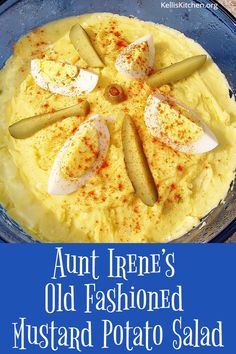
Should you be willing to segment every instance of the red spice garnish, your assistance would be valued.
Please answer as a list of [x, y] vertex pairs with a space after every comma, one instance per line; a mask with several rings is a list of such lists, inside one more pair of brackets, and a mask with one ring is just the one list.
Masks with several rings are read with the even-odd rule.
[[109, 165], [107, 161], [104, 161], [102, 165], [101, 164], [101, 169], [103, 169], [109, 166]]
[[153, 72], [155, 71], [154, 68], [150, 67], [147, 69], [147, 75], [149, 76], [155, 73]]
[[143, 81], [139, 79], [138, 82], [140, 87], [143, 88], [144, 86], [144, 82]]
[[176, 184], [172, 183], [170, 186], [170, 190], [172, 191], [176, 189]]
[[87, 194], [95, 200], [99, 199], [96, 197], [98, 196], [96, 196], [94, 191], [91, 191]]
[[84, 143], [90, 150], [95, 156], [96, 157], [98, 157], [98, 151], [94, 150], [94, 148], [92, 144], [90, 143], [88, 138], [86, 137], [84, 137], [83, 140]]
[[119, 183], [118, 188], [121, 192], [122, 191], [124, 187], [123, 184]]
[[174, 199], [178, 202], [179, 202], [183, 199], [182, 198], [180, 194], [176, 194], [174, 197]]
[[184, 168], [185, 167], [181, 165], [177, 165], [177, 167], [176, 167], [178, 171], [183, 172]]
[[36, 43], [36, 45], [37, 47], [45, 45], [49, 44], [48, 43], [44, 41], [40, 41]]
[[119, 48], [122, 48], [127, 47], [128, 44], [127, 43], [125, 40], [118, 40], [116, 43]]
[[73, 134], [77, 131], [77, 127], [74, 127], [71, 132]]
[[159, 139], [157, 137], [153, 137], [152, 140], [153, 143], [159, 142]]
[[115, 31], [114, 34], [115, 36], [120, 37], [121, 35], [121, 33], [117, 31]]

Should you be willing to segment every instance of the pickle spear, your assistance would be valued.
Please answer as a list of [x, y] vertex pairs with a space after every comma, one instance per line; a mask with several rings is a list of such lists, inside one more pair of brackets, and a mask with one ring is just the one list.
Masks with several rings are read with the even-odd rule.
[[206, 61], [207, 57], [206, 55], [198, 55], [186, 59], [180, 62], [171, 65], [158, 71], [158, 72], [152, 75], [148, 78], [147, 83], [152, 86], [159, 87], [166, 84], [174, 83], [185, 78], [186, 78], [196, 71], [202, 66], [203, 66]]
[[147, 159], [143, 150], [142, 143], [134, 123], [130, 116], [126, 115], [123, 122], [122, 129], [122, 139], [124, 155], [125, 162], [128, 175], [133, 186], [137, 196], [142, 200], [142, 202], [148, 206], [153, 206], [158, 198], [158, 194], [156, 186], [148, 164]]
[[23, 139], [27, 138], [31, 136], [40, 130], [43, 129], [52, 124], [62, 120], [71, 116], [85, 116], [89, 111], [90, 107], [88, 101], [82, 101], [84, 102], [50, 113], [43, 114], [23, 119], [15, 123], [9, 127], [9, 131], [12, 137], [19, 139]]
[[88, 65], [92, 67], [103, 67], [104, 65], [102, 61], [93, 46], [87, 33], [80, 24], [75, 24], [71, 29], [69, 35], [71, 41], [73, 45], [78, 52], [81, 58], [85, 60]]

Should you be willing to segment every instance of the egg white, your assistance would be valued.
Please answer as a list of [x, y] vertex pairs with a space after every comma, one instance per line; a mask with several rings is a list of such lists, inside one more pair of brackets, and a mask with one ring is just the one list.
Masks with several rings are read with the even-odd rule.
[[147, 42], [149, 50], [149, 60], [148, 65], [146, 69], [153, 68], [155, 57], [155, 49], [152, 35], [149, 34], [139, 38], [130, 44], [124, 49], [122, 51], [117, 58], [115, 64], [116, 69], [122, 74], [128, 78], [131, 79], [138, 79], [148, 77], [147, 70], [142, 70], [138, 71], [132, 70], [127, 65], [124, 59], [124, 55], [125, 55], [130, 52], [132, 53], [133, 47], [143, 42]]
[[[48, 193], [52, 195], [64, 195], [69, 194], [74, 192], [87, 183], [87, 181], [93, 177], [101, 167], [106, 157], [108, 151], [110, 140], [110, 135], [109, 130], [105, 122], [99, 115], [95, 115], [81, 125], [79, 127], [75, 134], [67, 140], [58, 154], [55, 160], [51, 170], [48, 182]], [[88, 125], [93, 126], [97, 130], [98, 138], [99, 149], [98, 156], [96, 160], [91, 166], [80, 178], [76, 179], [66, 179], [60, 174], [61, 168], [61, 163], [63, 156], [73, 141], [77, 139], [81, 133]]]
[[31, 74], [35, 81], [38, 86], [55, 94], [58, 94], [64, 96], [69, 96], [73, 97], [82, 95], [90, 93], [96, 86], [98, 82], [99, 75], [93, 72], [84, 69], [80, 69], [78, 76], [70, 84], [64, 85], [60, 85], [52, 80], [48, 77], [42, 72], [39, 59], [33, 59], [31, 62]]
[[[205, 153], [212, 150], [218, 146], [218, 141], [213, 133], [207, 125], [192, 109], [173, 97], [165, 96], [157, 93], [149, 96], [147, 100], [147, 106], [146, 104], [144, 115], [145, 123], [150, 133], [161, 141], [175, 150], [188, 154], [194, 154]], [[191, 116], [195, 122], [199, 124], [203, 130], [203, 133], [197, 141], [187, 144], [175, 143], [168, 137], [162, 134], [161, 135], [162, 129], [159, 118], [160, 113], [158, 110], [158, 106], [161, 101], [169, 101], [174, 103], [182, 107], [191, 114]]]

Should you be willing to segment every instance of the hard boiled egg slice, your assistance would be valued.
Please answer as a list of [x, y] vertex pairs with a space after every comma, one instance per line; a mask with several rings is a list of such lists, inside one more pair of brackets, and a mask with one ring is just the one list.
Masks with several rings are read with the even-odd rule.
[[44, 89], [56, 94], [64, 96], [78, 96], [89, 93], [96, 87], [99, 77], [96, 73], [83, 69], [78, 70], [77, 66], [64, 63], [47, 60], [33, 59], [31, 62], [31, 73], [37, 85]]
[[140, 38], [133, 42], [128, 46], [124, 49], [121, 52], [117, 58], [115, 65], [117, 70], [124, 75], [129, 78], [134, 79], [144, 78], [149, 75], [154, 64], [155, 54], [155, 49], [152, 35], [149, 34]]
[[152, 94], [148, 98], [144, 113], [145, 123], [151, 134], [156, 137], [161, 141], [175, 150], [185, 153], [193, 154], [204, 153], [210, 151], [216, 147], [218, 143], [216, 138], [210, 129], [200, 117], [190, 108], [181, 102], [174, 98], [165, 96], [160, 94]]
[[48, 193], [54, 195], [65, 195], [74, 192], [82, 186], [86, 184], [88, 180], [94, 176], [101, 167], [106, 157], [109, 146], [110, 138], [110, 134], [107, 126], [100, 116], [94, 116], [81, 125], [73, 136], [67, 140], [61, 150], [58, 154], [55, 160], [49, 177], [48, 186]]

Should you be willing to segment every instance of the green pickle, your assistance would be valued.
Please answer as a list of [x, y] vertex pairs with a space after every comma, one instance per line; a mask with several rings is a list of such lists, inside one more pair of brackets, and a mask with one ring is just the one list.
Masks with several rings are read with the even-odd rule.
[[147, 81], [148, 84], [155, 87], [159, 87], [164, 85], [174, 83], [178, 81], [186, 78], [202, 67], [205, 64], [207, 57], [206, 55], [198, 55], [186, 59], [180, 62], [171, 65], [158, 71], [158, 72], [150, 76]]
[[52, 124], [62, 120], [71, 116], [84, 116], [89, 113], [90, 105], [86, 100], [80, 103], [51, 113], [43, 114], [23, 119], [15, 123], [9, 127], [9, 131], [12, 137], [16, 139], [24, 139], [29, 137], [33, 135], [39, 131], [39, 130], [43, 129]]
[[141, 140], [134, 122], [130, 116], [126, 115], [123, 122], [121, 134], [123, 147], [124, 157], [125, 162], [128, 176], [134, 188], [136, 194], [141, 200], [144, 204], [151, 207], [155, 204], [158, 199], [158, 193], [156, 185], [153, 177], [145, 154], [143, 148]]
[[71, 41], [74, 47], [78, 52], [80, 56], [89, 66], [94, 67], [104, 67], [104, 65], [101, 59], [96, 51], [93, 46], [89, 37], [87, 33], [80, 24], [75, 24], [71, 29], [69, 35]]

